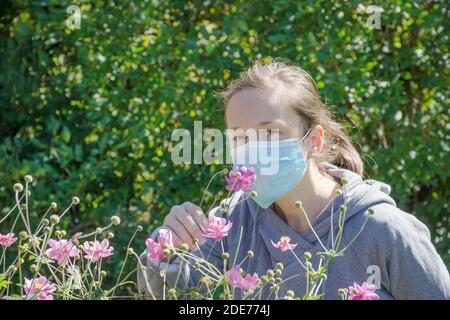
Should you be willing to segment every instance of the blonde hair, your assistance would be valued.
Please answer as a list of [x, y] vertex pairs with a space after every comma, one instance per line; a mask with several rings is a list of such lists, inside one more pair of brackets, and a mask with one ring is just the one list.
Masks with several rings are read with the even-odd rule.
[[[225, 90], [218, 92], [219, 97], [223, 100], [225, 107], [233, 95], [239, 91], [246, 88], [265, 88], [273, 89], [275, 95], [274, 99], [277, 100], [279, 96], [290, 97], [288, 105], [299, 114], [307, 129], [317, 125], [323, 126], [325, 136], [322, 152], [316, 156], [316, 163], [324, 162], [328, 162], [342, 168], [350, 170], [362, 176], [363, 174], [363, 162], [359, 154], [351, 142], [349, 137], [342, 127], [333, 117], [327, 106], [322, 102], [318, 93], [315, 82], [309, 74], [301, 68], [291, 63], [285, 59], [278, 58], [269, 62], [257, 61], [249, 68], [241, 73], [240, 77], [234, 80], [227, 86]], [[280, 92], [288, 90], [288, 92]]]

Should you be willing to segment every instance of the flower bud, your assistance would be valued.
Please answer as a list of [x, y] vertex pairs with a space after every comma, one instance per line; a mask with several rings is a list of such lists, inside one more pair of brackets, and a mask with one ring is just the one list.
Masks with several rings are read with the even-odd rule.
[[128, 248], [127, 250], [127, 254], [130, 255], [130, 256], [134, 254], [134, 249], [132, 248]]
[[50, 218], [50, 222], [55, 225], [59, 223], [60, 221], [60, 219], [58, 215], [51, 215]]
[[27, 183], [32, 183], [33, 181], [33, 177], [30, 175], [26, 175], [24, 178], [24, 179], [26, 182]]
[[254, 256], [254, 252], [252, 250], [248, 250], [247, 252], [247, 256], [250, 258], [253, 258]]
[[67, 234], [65, 230], [61, 230], [60, 233], [60, 234], [63, 239], [66, 235]]
[[337, 197], [338, 196], [342, 196], [343, 195], [343, 191], [340, 189], [339, 188], [336, 192]]
[[56, 202], [52, 202], [51, 204], [51, 208], [55, 210], [56, 210], [58, 206]]
[[105, 277], [107, 274], [107, 272], [103, 270], [100, 272], [101, 277]]
[[168, 296], [172, 298], [176, 298], [176, 289], [172, 288], [168, 290]]
[[74, 197], [72, 198], [72, 202], [74, 205], [78, 205], [80, 203], [80, 199], [78, 197]]
[[26, 191], [26, 196], [29, 197], [31, 196], [31, 191], [29, 190]]
[[16, 192], [22, 192], [23, 190], [23, 185], [20, 183], [16, 183], [15, 185], [14, 183], [13, 190]]
[[143, 227], [140, 225], [138, 225], [136, 229], [137, 229], [137, 232], [142, 232], [143, 231]]
[[278, 269], [275, 271], [275, 274], [278, 276], [276, 277], [281, 277], [282, 273], [282, 270]]
[[344, 213], [346, 210], [346, 206], [344, 205], [342, 205], [339, 207], [339, 211], [342, 213]]
[[183, 243], [180, 245], [180, 249], [184, 251], [188, 251], [189, 249], [189, 245], [187, 243]]
[[274, 274], [274, 271], [272, 270], [267, 270], [266, 274], [269, 279], [272, 278], [273, 278]]
[[48, 219], [43, 219], [42, 222], [43, 227], [44, 226], [48, 226], [50, 222], [49, 221]]
[[27, 240], [28, 238], [28, 233], [25, 231], [21, 231], [19, 234], [20, 239], [23, 241]]
[[43, 228], [44, 233], [50, 233], [51, 232], [51, 228], [47, 226]]
[[32, 264], [30, 267], [30, 271], [33, 273], [37, 272], [38, 269], [36, 264]]
[[113, 239], [114, 237], [114, 233], [112, 232], [108, 232], [107, 235], [108, 240], [109, 239]]
[[222, 258], [226, 260], [230, 259], [229, 258], [229, 253], [225, 252], [222, 254]]
[[169, 249], [165, 249], [164, 248], [163, 253], [165, 256], [169, 256], [171, 252]]
[[304, 258], [307, 260], [310, 260], [312, 256], [310, 252], [306, 251], [304, 254]]
[[347, 289], [343, 288], [339, 288], [341, 289], [338, 289], [338, 290], [339, 297], [340, 295], [342, 299], [347, 293]]
[[319, 276], [319, 279], [322, 280], [326, 280], [327, 279], [327, 275], [325, 273], [321, 273]]
[[97, 230], [95, 231], [97, 235], [98, 233], [98, 235], [102, 234], [103, 231], [102, 228], [99, 227], [95, 229]]
[[286, 293], [287, 297], [292, 298], [294, 298], [295, 294], [293, 290], [288, 290]]
[[296, 201], [295, 204], [296, 207], [298, 208], [302, 207], [302, 202], [300, 201]]
[[279, 270], [283, 270], [284, 268], [284, 267], [283, 263], [279, 262], [275, 265], [275, 269]]
[[368, 211], [369, 214], [372, 215], [374, 214], [374, 209], [373, 208], [369, 208]]
[[111, 217], [111, 221], [113, 225], [118, 225], [122, 222], [121, 221], [120, 217], [119, 217], [115, 215]]
[[311, 269], [312, 267], [312, 266], [311, 262], [307, 261], [306, 260], [305, 264], [304, 264], [306, 269]]
[[61, 237], [61, 231], [58, 230], [54, 232], [55, 236], [59, 238]]
[[252, 191], [250, 195], [250, 196], [254, 198], [258, 196], [256, 195], [258, 195], [256, 191]]
[[341, 184], [343, 185], [347, 185], [348, 183], [348, 179], [344, 177], [345, 178], [341, 178]]

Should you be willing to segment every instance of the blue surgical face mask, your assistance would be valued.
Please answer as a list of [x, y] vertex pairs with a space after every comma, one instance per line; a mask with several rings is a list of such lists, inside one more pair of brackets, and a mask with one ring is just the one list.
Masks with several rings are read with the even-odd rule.
[[300, 181], [306, 172], [307, 164], [300, 142], [309, 134], [310, 130], [300, 139], [296, 138], [274, 141], [250, 141], [244, 145], [231, 150], [233, 162], [234, 171], [238, 165], [242, 165], [255, 168], [257, 177], [252, 189], [258, 194], [253, 198], [262, 208], [266, 208], [283, 196], [291, 191]]

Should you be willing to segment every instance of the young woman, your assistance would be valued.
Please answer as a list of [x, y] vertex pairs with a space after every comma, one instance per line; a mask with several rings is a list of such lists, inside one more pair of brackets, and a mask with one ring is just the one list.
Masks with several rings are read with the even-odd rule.
[[[312, 254], [311, 264], [318, 265], [318, 252], [323, 251], [323, 245], [330, 249], [336, 232], [340, 206], [346, 197], [346, 213], [341, 247], [345, 246], [360, 231], [367, 216], [367, 225], [343, 255], [335, 258], [328, 267], [327, 278], [320, 291], [325, 299], [339, 299], [338, 289], [347, 287], [355, 282], [361, 284], [371, 277], [380, 288], [375, 292], [383, 299], [450, 299], [450, 281], [448, 271], [432, 244], [429, 231], [425, 225], [413, 216], [396, 207], [394, 200], [389, 196], [390, 185], [373, 180], [363, 180], [363, 162], [347, 136], [320, 99], [314, 82], [308, 73], [296, 66], [277, 59], [269, 63], [257, 62], [221, 93], [225, 106], [225, 120], [228, 127], [238, 134], [231, 136], [236, 148], [245, 145], [248, 139], [241, 134], [249, 129], [266, 129], [270, 138], [272, 131], [279, 134], [280, 158], [287, 155], [290, 163], [281, 162], [276, 174], [256, 180], [257, 196], [248, 198], [236, 205], [226, 216], [234, 225], [229, 234], [223, 239], [225, 251], [233, 257], [237, 254], [237, 261], [243, 261], [249, 249], [254, 252], [254, 258], [246, 259], [241, 266], [247, 273], [263, 275], [281, 261], [284, 266], [282, 277], [288, 280], [280, 287], [279, 296], [284, 296], [288, 290], [294, 290], [296, 297], [305, 294], [306, 286], [305, 272], [291, 252], [283, 252], [272, 245], [283, 236], [290, 236], [290, 242], [297, 245], [293, 250], [299, 258], [307, 251]], [[210, 258], [222, 268], [222, 249], [213, 239], [201, 237], [201, 227], [206, 219], [201, 209], [189, 202], [171, 208], [162, 226], [172, 233], [174, 245], [200, 240], [200, 251], [192, 244], [194, 254], [211, 251]], [[145, 278], [156, 296], [161, 297], [163, 282], [159, 270], [166, 269], [167, 282], [174, 283], [179, 271], [179, 260], [157, 263], [147, 260], [144, 253], [140, 258], [146, 267], [146, 277], [140, 272], [138, 279], [140, 290], [146, 292]], [[202, 274], [184, 263], [177, 285], [185, 289], [198, 284]], [[315, 233], [308, 226], [308, 221], [294, 204], [300, 200]], [[262, 299], [271, 297], [267, 286], [261, 295]], [[150, 235], [156, 241], [159, 228]], [[243, 230], [239, 250], [238, 243], [241, 230]], [[272, 188], [258, 185], [259, 180]], [[341, 185], [342, 177], [348, 182]]]

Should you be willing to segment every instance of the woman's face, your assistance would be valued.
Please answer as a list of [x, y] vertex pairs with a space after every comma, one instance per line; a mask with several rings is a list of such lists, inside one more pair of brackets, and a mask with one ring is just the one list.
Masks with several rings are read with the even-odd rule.
[[292, 109], [283, 106], [283, 97], [277, 102], [273, 100], [273, 95], [267, 90], [256, 88], [247, 88], [239, 91], [232, 96], [227, 105], [225, 114], [227, 126], [230, 134], [231, 146], [234, 147], [241, 145], [252, 139], [249, 129], [256, 130], [257, 135], [256, 139], [276, 139], [277, 131], [279, 140], [294, 138], [301, 138], [302, 129], [303, 127], [300, 116]]

